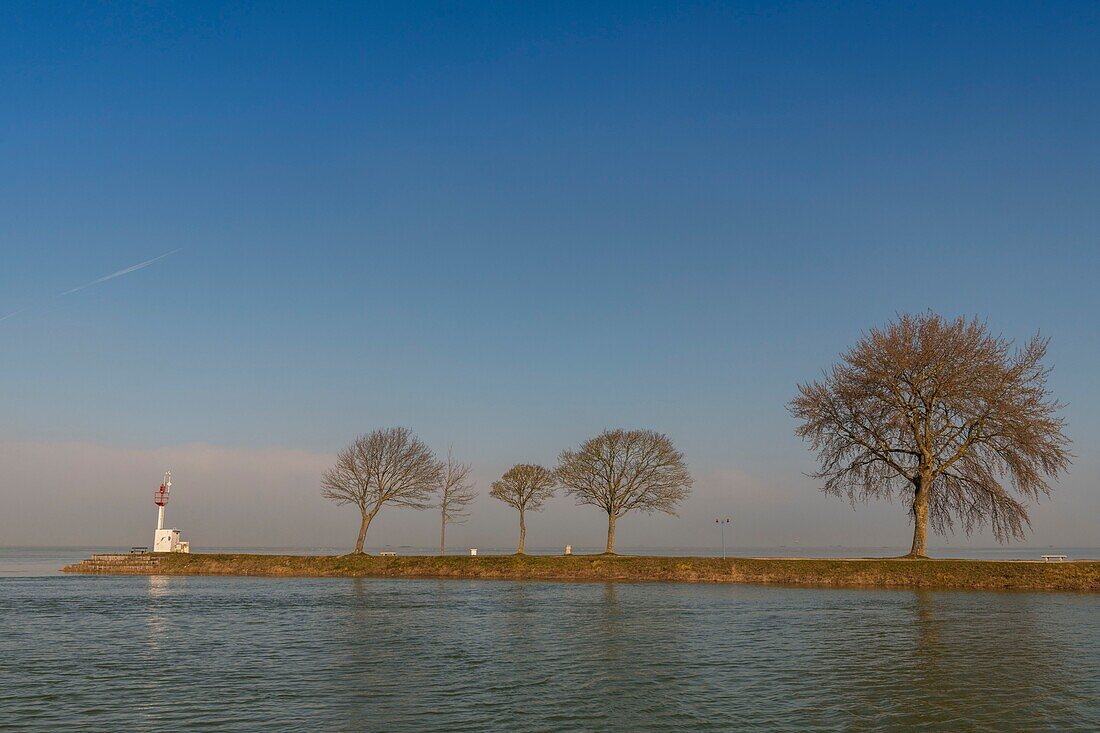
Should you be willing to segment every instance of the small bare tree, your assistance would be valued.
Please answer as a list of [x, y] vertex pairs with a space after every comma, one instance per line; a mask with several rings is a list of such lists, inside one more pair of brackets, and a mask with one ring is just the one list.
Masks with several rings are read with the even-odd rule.
[[358, 437], [338, 454], [336, 464], [324, 473], [322, 479], [322, 496], [339, 504], [354, 504], [361, 511], [361, 525], [354, 551], [357, 555], [362, 553], [366, 534], [372, 520], [386, 503], [420, 509], [430, 508], [433, 491], [439, 483], [443, 469], [429, 448], [407, 428], [399, 427], [379, 430]]
[[614, 553], [616, 519], [635, 509], [648, 513], [656, 511], [674, 514], [678, 504], [688, 497], [693, 481], [685, 463], [683, 454], [675, 448], [668, 436], [649, 430], [610, 430], [584, 442], [577, 451], [563, 451], [560, 455], [556, 476], [568, 493], [576, 498], [578, 505], [594, 505], [608, 514], [607, 553]]
[[471, 466], [456, 461], [449, 450], [446, 462], [443, 467], [437, 489], [441, 514], [440, 556], [445, 555], [445, 536], [447, 523], [463, 523], [468, 515], [467, 507], [476, 497], [473, 484], [469, 477]]
[[1050, 370], [1042, 365], [1049, 341], [1036, 335], [1021, 349], [1013, 349], [1012, 342], [990, 334], [985, 323], [961, 318], [949, 321], [932, 313], [904, 315], [884, 328], [870, 330], [821, 380], [800, 386], [788, 409], [801, 423], [797, 431], [817, 452], [822, 469], [813, 476], [824, 480], [822, 491], [854, 501], [899, 496], [915, 521], [910, 557], [926, 557], [927, 525], [944, 536], [958, 519], [967, 535], [988, 523], [998, 541], [1022, 537], [1029, 520], [1025, 505], [1007, 492], [1006, 482], [1022, 497], [1037, 500], [1051, 491], [1046, 479], [1053, 479], [1070, 465], [1069, 440], [1063, 433], [1063, 418], [1056, 416], [1062, 406], [1052, 398], [1045, 383]]
[[520, 464], [511, 468], [497, 481], [493, 482], [490, 492], [491, 496], [517, 509], [519, 513], [519, 538], [517, 554], [525, 554], [525, 539], [526, 535], [525, 518], [525, 511], [539, 511], [546, 500], [553, 496], [556, 483], [553, 472], [539, 465]]

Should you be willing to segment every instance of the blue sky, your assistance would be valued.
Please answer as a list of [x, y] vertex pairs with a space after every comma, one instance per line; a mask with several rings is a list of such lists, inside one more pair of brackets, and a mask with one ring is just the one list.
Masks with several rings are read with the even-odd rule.
[[[907, 310], [980, 315], [1006, 336], [1025, 338], [1039, 329], [1052, 338], [1053, 387], [1064, 401], [1078, 459], [1035, 535], [1100, 545], [1080, 514], [1099, 511], [1095, 458], [1100, 266], [1100, 7], [1094, 4], [631, 4], [411, 4], [9, 4], [0, 27], [0, 319], [5, 388], [0, 393], [0, 440], [13, 445], [94, 445], [138, 452], [201, 444], [261, 454], [274, 449], [328, 456], [361, 430], [407, 424], [443, 451], [449, 443], [488, 480], [515, 461], [551, 462], [558, 451], [607, 426], [650, 426], [671, 434], [701, 476], [743, 476], [700, 481], [697, 511], [759, 511], [771, 537], [797, 526], [825, 543], [881, 516], [884, 542], [905, 529], [900, 507], [852, 511], [813, 492], [812, 461], [784, 408], [797, 383], [814, 377], [866, 328]], [[57, 294], [175, 250], [145, 268], [64, 296]], [[7, 492], [31, 512], [38, 491], [29, 477]], [[663, 526], [669, 542], [687, 541], [696, 531], [682, 519]], [[823, 512], [840, 524], [813, 531], [807, 518]], [[123, 471], [111, 484], [146, 481]], [[301, 491], [316, 499], [304, 469]]]

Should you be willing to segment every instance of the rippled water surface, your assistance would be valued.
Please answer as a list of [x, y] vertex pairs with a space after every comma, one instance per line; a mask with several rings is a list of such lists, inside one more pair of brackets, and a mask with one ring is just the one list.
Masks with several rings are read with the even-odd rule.
[[555, 583], [483, 581], [52, 576], [0, 578], [0, 729], [451, 731], [805, 731], [846, 730], [1013, 731], [1100, 730], [1100, 599], [1091, 595], [838, 590], [728, 585]]

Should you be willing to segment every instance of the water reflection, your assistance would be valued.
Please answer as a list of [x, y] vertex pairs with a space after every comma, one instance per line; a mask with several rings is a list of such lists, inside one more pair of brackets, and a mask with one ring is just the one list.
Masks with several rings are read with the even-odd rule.
[[[1080, 724], [1081, 691], [1074, 688], [1075, 675], [1066, 669], [1066, 660], [1072, 656], [1049, 621], [1049, 604], [1044, 602], [1038, 612], [1028, 594], [942, 592], [918, 590], [897, 592], [860, 609], [860, 622], [871, 632], [862, 636], [858, 650], [845, 643], [849, 661], [832, 661], [833, 673], [847, 679], [846, 709], [837, 714], [876, 727], [951, 731], [972, 726], [968, 721], [994, 713], [997, 731], [1030, 731], [1046, 727], [1056, 720], [1068, 731]], [[824, 641], [824, 647], [841, 652], [837, 644]]]
[[201, 730], [600, 731], [1100, 730], [1100, 597], [1073, 595], [805, 589], [724, 585], [526, 583], [437, 580], [197, 578], [65, 578], [58, 582], [0, 581], [0, 707], [4, 724], [45, 729], [151, 730], [167, 727]]
[[[1090, 597], [926, 591], [834, 591], [728, 586], [431, 582], [380, 587], [362, 579], [355, 585], [354, 630], [347, 652], [358, 671], [358, 685], [371, 693], [348, 699], [347, 722], [355, 727], [400, 708], [422, 723], [475, 724], [490, 728], [509, 722], [524, 731], [524, 720], [559, 720], [604, 730], [771, 728], [779, 715], [828, 731], [858, 728], [956, 730], [978, 720], [1004, 731], [1041, 729], [1052, 723], [1071, 731], [1096, 710], [1096, 668], [1097, 634], [1088, 637], [1089, 652], [1072, 646], [1081, 627], [1096, 628], [1096, 600]], [[412, 659], [395, 651], [409, 648], [409, 638], [418, 639]]]
[[604, 730], [769, 728], [779, 715], [794, 716], [809, 726], [831, 731], [856, 728], [954, 730], [972, 719], [996, 720], [998, 731], [1033, 730], [1056, 720], [1072, 729], [1085, 703], [1088, 675], [1066, 667], [1068, 630], [1051, 624], [1049, 596], [915, 591], [872, 592], [687, 585], [508, 583], [437, 581], [391, 583], [355, 578], [339, 626], [344, 639], [340, 668], [351, 670], [342, 693], [345, 727], [362, 728], [390, 715], [427, 727], [527, 730], [524, 721], [551, 720]]
[[169, 609], [169, 597], [170, 593], [168, 576], [151, 575], [146, 578], [147, 592], [147, 612], [145, 618], [149, 632], [149, 641], [154, 648], [158, 648], [161, 639], [166, 629], [166, 614]]
[[170, 576], [158, 575], [147, 576], [148, 585], [148, 593], [151, 598], [162, 598], [166, 596], [168, 592], [170, 580]]
[[919, 633], [918, 654], [923, 658], [933, 663], [940, 655], [938, 626], [934, 609], [935, 597], [932, 591], [925, 589], [919, 589], [913, 592], [916, 612], [916, 623]]

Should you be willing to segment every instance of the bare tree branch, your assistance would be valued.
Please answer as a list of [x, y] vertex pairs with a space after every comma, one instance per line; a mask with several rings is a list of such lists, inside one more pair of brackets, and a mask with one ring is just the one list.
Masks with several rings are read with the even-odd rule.
[[436, 490], [438, 497], [438, 507], [441, 512], [440, 556], [445, 554], [445, 537], [447, 523], [464, 523], [468, 515], [468, 506], [476, 497], [473, 483], [469, 477], [471, 467], [467, 464], [456, 462], [449, 448], [447, 459], [443, 467]]
[[1012, 342], [990, 334], [985, 322], [960, 318], [950, 322], [931, 313], [904, 315], [884, 328], [870, 330], [821, 380], [798, 386], [799, 393], [789, 405], [790, 413], [802, 422], [797, 431], [818, 454], [823, 491], [855, 501], [897, 496], [908, 505], [915, 522], [912, 556], [925, 556], [928, 523], [940, 535], [952, 530], [957, 519], [967, 534], [988, 525], [999, 542], [1023, 537], [1028, 521], [1026, 504], [1008, 495], [1005, 483], [1025, 499], [1037, 500], [1051, 492], [1047, 482], [1069, 467], [1072, 457], [1060, 412], [1063, 406], [1051, 397], [1046, 382], [1050, 370], [1042, 365], [1049, 342], [1037, 335], [1022, 349], [1013, 350]]
[[375, 431], [358, 437], [338, 454], [336, 464], [322, 475], [321, 495], [339, 504], [353, 504], [359, 508], [361, 515], [361, 525], [354, 552], [360, 555], [369, 525], [383, 505], [387, 503], [419, 509], [431, 507], [431, 497], [441, 478], [443, 467], [435, 458], [431, 450], [406, 428], [399, 427]]
[[649, 513], [659, 511], [674, 514], [677, 505], [688, 497], [693, 482], [681, 452], [677, 451], [667, 436], [648, 430], [610, 430], [586, 441], [575, 451], [566, 450], [561, 453], [556, 474], [559, 481], [576, 500], [578, 505], [590, 505], [599, 507], [608, 514], [608, 538], [606, 552], [614, 553], [614, 533], [616, 520], [634, 509]]
[[527, 464], [518, 464], [509, 469], [500, 479], [491, 485], [490, 496], [503, 502], [517, 509], [519, 513], [520, 532], [517, 553], [521, 554], [525, 553], [525, 538], [526, 534], [525, 515], [526, 511], [537, 511], [541, 509], [544, 502], [554, 495], [556, 482], [553, 472], [539, 465]]

